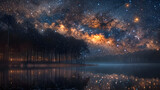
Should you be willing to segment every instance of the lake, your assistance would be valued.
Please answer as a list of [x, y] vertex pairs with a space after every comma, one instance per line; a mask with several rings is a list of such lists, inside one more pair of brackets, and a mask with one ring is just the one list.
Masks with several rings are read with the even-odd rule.
[[6, 89], [15, 90], [33, 90], [31, 89], [38, 90], [89, 90], [147, 90], [160, 90], [160, 65], [158, 64], [98, 64], [95, 66], [88, 66], [68, 67], [59, 67], [51, 68], [53, 67], [43, 68], [37, 67], [31, 68], [11, 68], [5, 69], [1, 68], [0, 71], [0, 90], [8, 90]]

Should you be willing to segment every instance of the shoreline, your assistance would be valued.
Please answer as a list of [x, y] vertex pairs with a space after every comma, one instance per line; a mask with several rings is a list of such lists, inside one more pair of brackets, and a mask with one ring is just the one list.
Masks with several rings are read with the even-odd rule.
[[62, 64], [57, 63], [55, 64], [14, 64], [16, 65], [10, 64], [2, 64], [1, 63], [0, 68], [8, 67], [9, 68], [57, 68], [70, 67], [79, 67], [92, 66], [97, 66], [94, 64], [70, 64], [60, 63]]

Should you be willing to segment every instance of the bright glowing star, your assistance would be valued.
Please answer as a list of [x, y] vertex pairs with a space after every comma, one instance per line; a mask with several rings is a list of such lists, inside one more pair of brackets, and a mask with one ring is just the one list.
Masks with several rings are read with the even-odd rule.
[[131, 5], [128, 3], [126, 3], [125, 6], [127, 8]]
[[135, 23], [138, 23], [139, 22], [139, 18], [137, 17], [135, 17], [134, 20]]
[[119, 45], [116, 46], [119, 47]]

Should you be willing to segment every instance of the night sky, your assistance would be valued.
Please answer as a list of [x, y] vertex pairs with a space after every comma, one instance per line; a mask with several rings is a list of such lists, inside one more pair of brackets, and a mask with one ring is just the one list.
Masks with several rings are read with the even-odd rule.
[[160, 47], [160, 0], [0, 0], [0, 13], [3, 14], [11, 15], [15, 17], [18, 24], [22, 24], [26, 20], [33, 24], [36, 29], [40, 31], [38, 32], [42, 34], [46, 31], [44, 30], [50, 29], [66, 37], [73, 37], [77, 39], [81, 39], [85, 41], [89, 45], [89, 49], [92, 55], [113, 55], [131, 53], [139, 51], [151, 50], [155, 50], [159, 51]]

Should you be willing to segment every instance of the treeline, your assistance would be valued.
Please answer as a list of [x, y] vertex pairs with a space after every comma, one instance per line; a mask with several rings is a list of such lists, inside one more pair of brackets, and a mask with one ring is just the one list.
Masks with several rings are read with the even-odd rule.
[[59, 62], [57, 63], [65, 62], [72, 62], [72, 60], [76, 60], [80, 58], [84, 53], [88, 53], [88, 47], [86, 43], [82, 40], [78, 40], [72, 37], [66, 37], [59, 34], [49, 29], [44, 31], [40, 33], [37, 29], [35, 29], [33, 24], [29, 21], [25, 21], [21, 24], [16, 22], [15, 18], [12, 16], [8, 15], [4, 15], [0, 17], [0, 57], [1, 61], [8, 61], [6, 60], [14, 61], [18, 61], [33, 62], [31, 63], [38, 62]]

